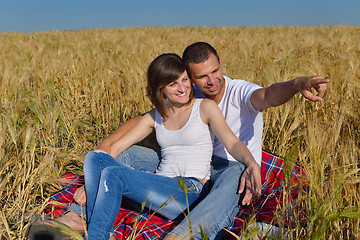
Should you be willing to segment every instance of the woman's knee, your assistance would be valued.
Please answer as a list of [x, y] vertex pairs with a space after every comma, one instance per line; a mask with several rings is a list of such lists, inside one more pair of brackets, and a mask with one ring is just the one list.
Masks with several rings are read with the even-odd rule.
[[101, 177], [104, 179], [111, 179], [120, 178], [118, 177], [122, 175], [120, 174], [118, 169], [116, 168], [118, 167], [110, 166], [105, 168], [104, 168], [101, 173]]
[[125, 186], [124, 181], [125, 183], [121, 167], [114, 166], [110, 166], [105, 168], [104, 168], [101, 173], [101, 178], [100, 182], [102, 182], [110, 188], [121, 188], [123, 191]]
[[91, 151], [87, 153], [84, 160], [84, 167], [83, 165], [84, 171], [89, 168], [90, 168], [94, 165], [98, 165], [97, 162], [98, 162], [97, 153], [95, 151]]
[[101, 173], [102, 178], [111, 180], [112, 179], [116, 179], [121, 182], [126, 182], [130, 180], [134, 181], [132, 175], [132, 171], [135, 171], [130, 168], [126, 166], [108, 166], [103, 169]]
[[120, 164], [121, 163], [116, 162], [116, 160], [110, 155], [104, 151], [100, 150], [95, 150], [88, 152], [85, 157], [84, 164], [84, 171], [87, 169], [91, 169], [95, 167], [99, 167], [103, 169], [104, 168], [108, 166], [116, 166]]

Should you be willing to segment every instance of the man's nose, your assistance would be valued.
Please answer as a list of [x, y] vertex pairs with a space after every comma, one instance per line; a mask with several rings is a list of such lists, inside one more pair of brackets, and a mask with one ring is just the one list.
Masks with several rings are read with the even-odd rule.
[[208, 82], [207, 80], [208, 84], [208, 85], [212, 85], [215, 84], [216, 80], [215, 76], [211, 74], [210, 74], [208, 78]]

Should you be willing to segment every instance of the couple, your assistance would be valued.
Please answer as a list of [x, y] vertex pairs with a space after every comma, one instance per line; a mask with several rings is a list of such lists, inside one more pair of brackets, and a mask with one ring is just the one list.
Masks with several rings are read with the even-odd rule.
[[[224, 232], [223, 228], [229, 226], [242, 204], [248, 204], [259, 196], [261, 189], [260, 169], [262, 132], [263, 126], [262, 111], [267, 108], [277, 106], [286, 102], [299, 92], [312, 101], [322, 101], [328, 80], [321, 77], [301, 77], [287, 82], [277, 83], [265, 88], [240, 80], [232, 80], [222, 74], [220, 59], [212, 45], [202, 42], [191, 44], [184, 52], [182, 61], [177, 55], [171, 54], [160, 55], [150, 65], [148, 71], [148, 94], [156, 109], [128, 121], [101, 143], [98, 150], [92, 151], [86, 156], [84, 167], [87, 202], [87, 214], [89, 239], [108, 239], [121, 203], [121, 197], [125, 196], [140, 204], [145, 201], [148, 207], [154, 210], [162, 206], [157, 212], [167, 218], [174, 219], [186, 211], [187, 206], [196, 206], [190, 213], [191, 226], [194, 239], [201, 239], [201, 231], [207, 235], [208, 239], [219, 239]], [[161, 157], [153, 150], [137, 146], [128, 147], [148, 135], [154, 128], [161, 150]], [[188, 222], [185, 218], [180, 224], [167, 235], [164, 239], [190, 239]], [[59, 220], [79, 231], [81, 227], [81, 219], [73, 210]], [[79, 202], [84, 204], [84, 191], [78, 191], [74, 197]], [[187, 200], [179, 182], [185, 184], [188, 189]], [[196, 86], [194, 99], [190, 78]], [[316, 97], [312, 92], [313, 88], [319, 93]], [[213, 187], [208, 190], [209, 181]], [[212, 132], [217, 135], [213, 140]]]

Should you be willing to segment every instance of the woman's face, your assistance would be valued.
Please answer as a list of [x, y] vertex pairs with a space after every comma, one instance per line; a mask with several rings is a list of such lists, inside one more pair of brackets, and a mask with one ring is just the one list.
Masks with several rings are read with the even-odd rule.
[[191, 92], [191, 83], [186, 71], [184, 71], [184, 72], [178, 79], [173, 81], [163, 88], [162, 92], [168, 100], [170, 104], [185, 104], [189, 101]]

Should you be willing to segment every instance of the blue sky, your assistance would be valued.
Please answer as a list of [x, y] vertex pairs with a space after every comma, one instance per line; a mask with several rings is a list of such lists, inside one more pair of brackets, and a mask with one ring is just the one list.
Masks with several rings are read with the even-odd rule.
[[184, 0], [180, 1], [166, 0], [104, 0], [100, 1], [86, 0], [0, 0], [0, 32], [6, 32], [15, 31], [28, 33], [33, 32], [57, 30], [73, 30], [97, 28], [110, 28], [144, 26], [235, 26], [299, 25], [301, 26], [316, 25], [360, 25], [360, 0], [296, 0], [249, 0], [245, 1], [237, 0]]

